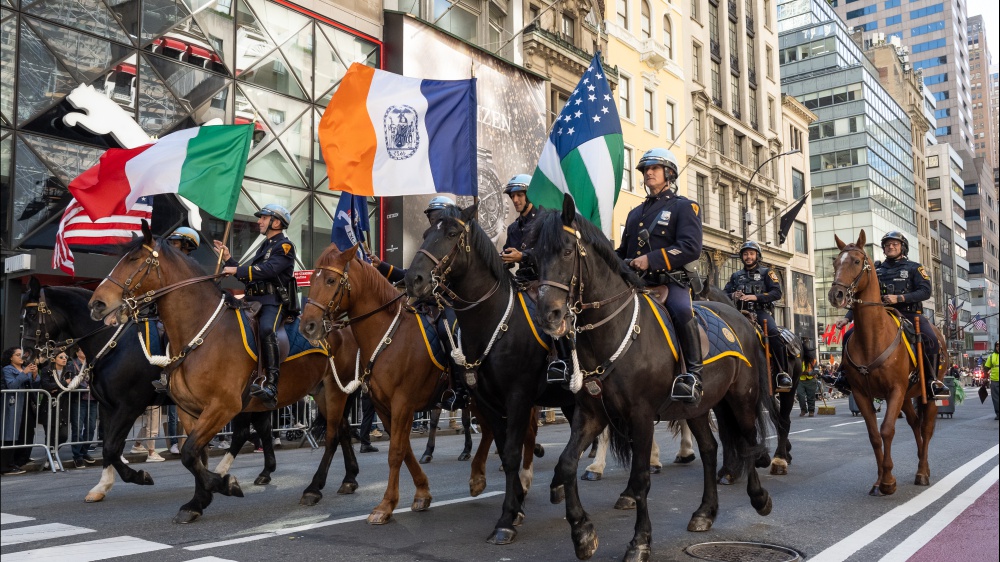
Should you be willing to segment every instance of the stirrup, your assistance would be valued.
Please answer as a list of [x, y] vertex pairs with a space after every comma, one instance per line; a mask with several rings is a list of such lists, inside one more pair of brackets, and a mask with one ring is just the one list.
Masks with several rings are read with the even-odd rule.
[[778, 392], [785, 392], [790, 391], [793, 385], [793, 382], [791, 378], [787, 373], [783, 372], [778, 372], [775, 376], [775, 387]]
[[546, 375], [546, 382], [550, 384], [558, 384], [567, 382], [568, 380], [569, 371], [567, 363], [561, 359], [557, 359], [548, 364]]
[[[676, 376], [671, 391], [671, 399], [683, 402], [694, 403], [700, 400], [702, 392], [702, 385], [700, 379], [689, 373], [683, 373]], [[682, 387], [678, 388], [679, 385], [686, 385], [686, 388]]]
[[951, 392], [945, 384], [935, 379], [930, 382], [931, 393], [935, 399], [947, 399], [951, 397]]
[[155, 392], [160, 394], [164, 394], [169, 392], [169, 381], [167, 372], [162, 372], [159, 379], [155, 380], [151, 383], [154, 388]]

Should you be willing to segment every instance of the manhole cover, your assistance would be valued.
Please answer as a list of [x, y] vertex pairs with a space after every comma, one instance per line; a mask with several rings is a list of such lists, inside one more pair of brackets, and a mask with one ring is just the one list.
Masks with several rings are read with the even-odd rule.
[[801, 556], [794, 550], [777, 545], [748, 542], [712, 542], [693, 545], [686, 548], [685, 552], [691, 556], [705, 560], [720, 562], [797, 562], [802, 560]]

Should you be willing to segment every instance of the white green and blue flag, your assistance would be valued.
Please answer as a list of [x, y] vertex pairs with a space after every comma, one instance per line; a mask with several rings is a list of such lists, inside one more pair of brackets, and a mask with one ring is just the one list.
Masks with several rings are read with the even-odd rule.
[[561, 208], [564, 194], [569, 193], [574, 197], [578, 212], [599, 227], [610, 237], [613, 223], [612, 216], [620, 189], [623, 172], [624, 151], [621, 126], [615, 100], [601, 64], [599, 51], [563, 108], [552, 128], [531, 181], [528, 194], [531, 201], [539, 206], [556, 209]]

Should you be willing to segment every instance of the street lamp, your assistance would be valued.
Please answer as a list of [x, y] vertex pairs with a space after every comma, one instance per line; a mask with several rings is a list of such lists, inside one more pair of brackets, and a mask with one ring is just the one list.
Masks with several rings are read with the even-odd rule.
[[[778, 158], [788, 155], [800, 153], [802, 149], [794, 149], [792, 150], [777, 154], [760, 163], [751, 176], [748, 184], [747, 194], [748, 196], [753, 187], [752, 183], [757, 174], [765, 165]], [[749, 226], [751, 222], [749, 215], [749, 199], [748, 197], [743, 210], [743, 242], [747, 242], [749, 231]]]

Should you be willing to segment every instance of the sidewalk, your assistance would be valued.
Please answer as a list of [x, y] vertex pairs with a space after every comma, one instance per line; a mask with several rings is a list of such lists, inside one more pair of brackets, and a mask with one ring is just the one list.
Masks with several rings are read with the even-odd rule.
[[910, 562], [938, 562], [944, 560], [960, 560], [964, 562], [995, 562], [1000, 559], [1000, 545], [997, 541], [997, 531], [1000, 526], [1000, 512], [997, 507], [1000, 503], [1000, 483], [994, 483], [989, 489], [910, 558]]

